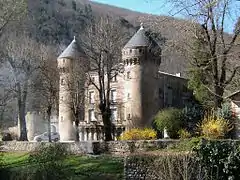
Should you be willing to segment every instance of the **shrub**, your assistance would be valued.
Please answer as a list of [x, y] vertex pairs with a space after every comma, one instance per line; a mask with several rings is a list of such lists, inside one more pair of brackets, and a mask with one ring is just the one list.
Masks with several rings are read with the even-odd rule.
[[156, 139], [157, 133], [152, 129], [148, 128], [142, 129], [135, 128], [128, 131], [126, 131], [120, 136], [120, 140], [149, 140]]
[[205, 178], [205, 172], [201, 168], [194, 155], [185, 153], [186, 154], [180, 153], [164, 153], [157, 155], [138, 155], [130, 156], [125, 159], [126, 168], [125, 171], [128, 176], [126, 179], [148, 179], [171, 180], [192, 179], [197, 180], [201, 180]]
[[191, 137], [191, 133], [185, 129], [180, 129], [178, 132], [180, 139], [187, 139]]
[[44, 144], [40, 145], [36, 152], [31, 153], [28, 160], [31, 165], [26, 173], [28, 177], [28, 179], [34, 179], [32, 180], [38, 179], [38, 180], [59, 179], [68, 179], [68, 173], [71, 173], [64, 170], [63, 161], [67, 156], [69, 154], [65, 146], [59, 143], [55, 143], [50, 145]]
[[186, 139], [182, 140], [178, 143], [170, 148], [171, 150], [178, 151], [190, 151], [190, 152], [197, 148], [198, 148], [198, 147], [200, 143], [202, 138], [200, 137], [194, 137], [190, 139]]
[[172, 138], [177, 138], [178, 136], [178, 131], [182, 128], [184, 124], [182, 110], [174, 108], [169, 108], [161, 111], [155, 116], [154, 121], [154, 125], [158, 131], [163, 132], [166, 127], [167, 132], [171, 139]]
[[183, 117], [183, 118], [186, 123], [186, 127], [184, 128], [186, 128], [193, 133], [195, 132], [196, 124], [201, 120], [204, 118], [204, 112], [205, 110], [203, 106], [199, 104], [198, 105], [195, 101], [195, 103], [188, 104], [186, 107], [182, 109]]
[[197, 159], [199, 162], [205, 169], [208, 175], [211, 175], [212, 179], [240, 179], [239, 169], [240, 165], [240, 153], [239, 146], [240, 145], [235, 142], [231, 141], [206, 141], [206, 140], [201, 142], [199, 146], [195, 150], [197, 157]]
[[222, 119], [224, 118], [214, 116], [214, 114], [209, 114], [211, 115], [206, 115], [203, 120], [198, 126], [199, 129], [201, 134], [206, 138], [215, 139], [224, 138], [227, 132], [228, 133], [232, 128], [228, 120]]

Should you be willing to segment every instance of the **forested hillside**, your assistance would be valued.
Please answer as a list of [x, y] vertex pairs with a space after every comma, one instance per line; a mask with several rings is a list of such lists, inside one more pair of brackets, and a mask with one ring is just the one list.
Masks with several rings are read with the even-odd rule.
[[116, 19], [120, 18], [123, 27], [126, 27], [129, 31], [129, 37], [140, 27], [140, 22], [144, 23], [146, 28], [151, 30], [156, 33], [160, 33], [166, 41], [164, 46], [163, 42], [158, 42], [162, 44], [163, 52], [163, 56], [161, 70], [166, 72], [173, 73], [184, 72], [187, 64], [185, 58], [175, 51], [175, 52], [170, 51], [166, 44], [174, 39], [179, 38], [177, 34], [178, 32], [176, 23], [184, 24], [186, 22], [169, 17], [149, 15], [111, 6], [97, 3], [86, 0], [77, 0], [76, 2], [71, 0], [40, 0], [36, 1], [30, 1], [28, 18], [25, 24], [27, 27], [29, 32], [38, 40], [47, 44], [52, 43], [59, 45], [61, 50], [71, 41], [74, 35], [81, 41], [81, 35], [85, 28], [88, 20], [93, 16], [110, 15], [116, 17]]

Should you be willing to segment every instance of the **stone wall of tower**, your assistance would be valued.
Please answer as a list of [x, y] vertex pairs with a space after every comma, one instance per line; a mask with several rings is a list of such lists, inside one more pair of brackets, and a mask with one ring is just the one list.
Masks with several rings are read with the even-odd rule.
[[123, 49], [122, 54], [123, 61], [125, 65], [125, 76], [124, 87], [126, 94], [126, 96], [130, 96], [125, 103], [128, 127], [143, 127], [151, 125], [151, 121], [153, 114], [155, 114], [158, 109], [158, 105], [155, 100], [156, 96], [155, 95], [155, 91], [157, 88], [157, 80], [156, 75], [158, 71], [159, 61], [155, 61], [150, 55], [150, 53], [147, 47], [141, 47], [133, 49], [127, 48], [128, 49]]
[[60, 75], [59, 86], [59, 125], [60, 141], [67, 141], [74, 140], [74, 136], [73, 119], [73, 114], [71, 108], [71, 87], [73, 86], [72, 69], [72, 60], [67, 58], [62, 58], [58, 59], [58, 67]]

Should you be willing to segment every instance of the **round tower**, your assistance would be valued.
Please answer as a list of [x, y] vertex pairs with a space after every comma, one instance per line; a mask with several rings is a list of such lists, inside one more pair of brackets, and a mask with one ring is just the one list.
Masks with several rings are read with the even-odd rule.
[[73, 113], [71, 108], [72, 98], [73, 79], [73, 65], [75, 60], [80, 59], [81, 55], [78, 44], [77, 43], [75, 38], [75, 36], [73, 40], [69, 45], [62, 53], [58, 58], [58, 66], [60, 78], [59, 83], [59, 125], [60, 141], [69, 141], [74, 140], [75, 136], [74, 135], [74, 131], [73, 122], [74, 118]]
[[125, 72], [124, 86], [126, 97], [126, 101], [125, 105], [126, 111], [125, 111], [127, 123], [128, 128], [135, 127], [144, 127], [149, 124], [151, 124], [150, 120], [151, 120], [153, 112], [157, 108], [154, 103], [157, 86], [157, 78], [156, 78], [161, 60], [161, 56], [155, 56], [156, 53], [154, 53], [153, 50], [156, 52], [157, 48], [159, 52], [160, 49], [156, 42], [147, 36], [144, 28], [142, 23], [140, 28], [124, 47], [122, 51], [122, 59], [125, 66]]

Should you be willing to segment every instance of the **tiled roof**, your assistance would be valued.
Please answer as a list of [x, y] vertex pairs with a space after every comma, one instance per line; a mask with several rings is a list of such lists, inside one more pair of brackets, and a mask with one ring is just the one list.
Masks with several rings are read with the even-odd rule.
[[150, 45], [149, 38], [145, 35], [145, 31], [143, 26], [142, 23], [140, 28], [135, 34], [128, 42], [124, 47], [125, 48], [143, 47], [145, 46], [145, 47]]
[[58, 58], [58, 59], [62, 58], [66, 58], [75, 59], [81, 56], [82, 55], [84, 55], [84, 53], [82, 49], [81, 49], [77, 43], [76, 38], [75, 40], [75, 36], [73, 40], [70, 44], [69, 44], [67, 48], [64, 50]]

